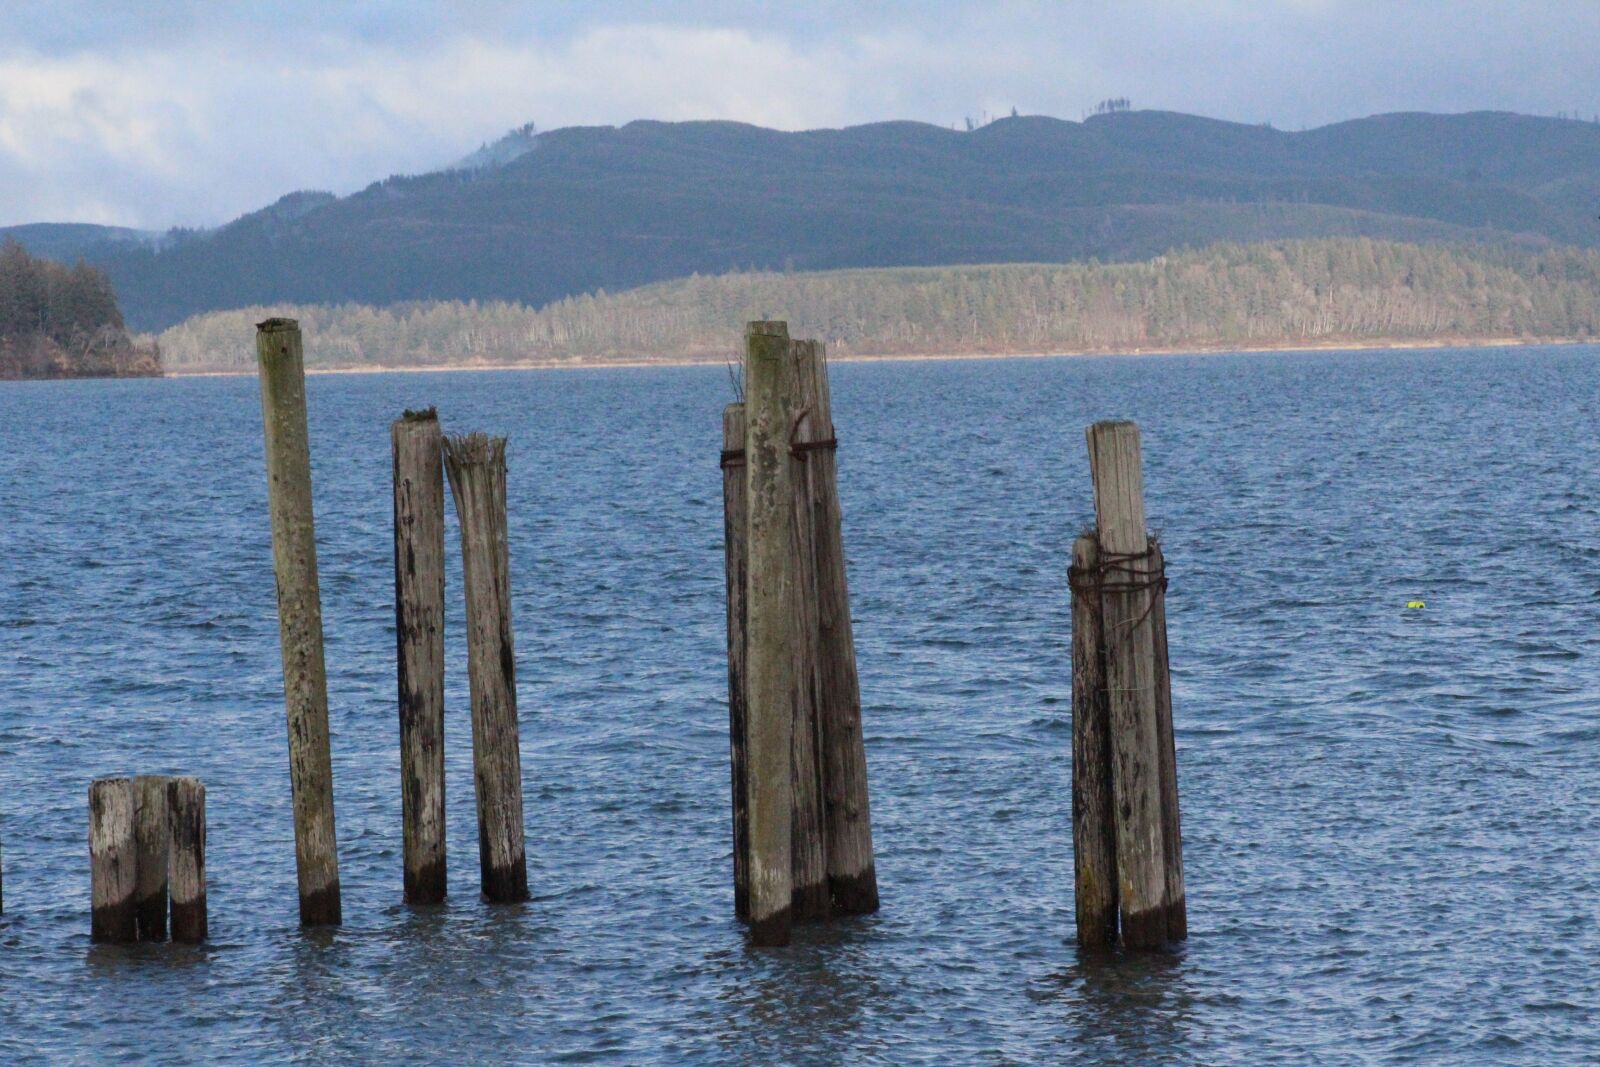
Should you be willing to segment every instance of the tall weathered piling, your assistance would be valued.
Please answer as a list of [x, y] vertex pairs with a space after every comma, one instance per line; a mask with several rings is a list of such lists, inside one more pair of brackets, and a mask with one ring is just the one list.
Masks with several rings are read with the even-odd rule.
[[796, 595], [793, 600], [795, 611], [795, 719], [792, 735], [792, 916], [795, 920], [824, 918], [829, 914], [830, 900], [825, 833], [821, 724], [819, 710], [817, 568], [809, 462], [811, 447], [820, 440], [814, 431], [817, 342], [792, 339], [788, 358], [789, 390], [792, 414], [789, 457], [794, 509]]
[[393, 517], [399, 725], [401, 756], [404, 897], [410, 904], [438, 904], [446, 898], [446, 850], [444, 756], [444, 500], [441, 429], [434, 409], [417, 412], [408, 411], [391, 425], [393, 472]]
[[444, 438], [444, 454], [461, 533], [465, 594], [482, 893], [491, 902], [516, 902], [528, 899], [509, 572], [509, 557], [506, 527], [505, 440], [478, 433]]
[[139, 940], [160, 941], [167, 938], [168, 884], [168, 855], [167, 776], [141, 775], [134, 779], [136, 798], [136, 834], [137, 870], [136, 911]]
[[166, 781], [167, 853], [171, 909], [171, 937], [174, 942], [197, 944], [208, 938], [208, 926], [205, 857], [206, 826], [204, 785], [194, 777], [175, 777]]
[[831, 396], [824, 345], [811, 340], [803, 343], [811, 384], [805, 400], [811, 405], [802, 446], [806, 459], [815, 563], [817, 633], [816, 650], [817, 702], [820, 725], [828, 883], [833, 911], [848, 914], [871, 913], [880, 907], [874, 859], [860, 695], [842, 533], [842, 514], [838, 494], [835, 429], [831, 417]]
[[270, 319], [258, 325], [257, 347], [284, 679], [301, 924], [309, 926], [341, 922], [341, 899], [337, 855], [324, 650], [313, 514], [302, 343], [298, 322], [290, 319]]
[[[1170, 712], [1170, 694], [1164, 672], [1158, 670], [1158, 645], [1154, 632], [1165, 582], [1158, 552], [1153, 553], [1146, 529], [1138, 426], [1129, 421], [1095, 423], [1086, 433], [1095, 495], [1098, 557], [1093, 570], [1100, 592], [1105, 688], [1110, 738], [1110, 760], [1117, 867], [1117, 900], [1123, 944], [1135, 948], [1160, 946], [1187, 927], [1174, 916], [1182, 914], [1181, 865], [1174, 883], [1169, 874], [1168, 841], [1177, 841], [1175, 755], [1171, 760], [1172, 820], [1164, 817], [1161, 710], [1164, 699]], [[1172, 898], [1168, 887], [1175, 884], [1179, 898]]]
[[[785, 322], [750, 322], [746, 334], [746, 403], [730, 405], [722, 415], [729, 665], [730, 748], [733, 776], [735, 907], [757, 944], [786, 944], [790, 921], [873, 911], [878, 907], [860, 706], [837, 491], [834, 433], [823, 346], [815, 341], [789, 339]], [[787, 775], [779, 774], [779, 751], [787, 753]], [[786, 512], [776, 510], [782, 497], [791, 501]], [[787, 834], [777, 825], [788, 814]], [[786, 844], [787, 863], [777, 860]]]
[[1110, 726], [1107, 702], [1098, 545], [1092, 534], [1079, 537], [1074, 544], [1069, 583], [1072, 593], [1072, 799], [1077, 941], [1084, 947], [1110, 947], [1116, 943], [1118, 926], [1116, 849], [1111, 772]]
[[746, 330], [746, 435], [745, 448], [747, 579], [746, 600], [746, 748], [750, 844], [749, 863], [749, 920], [752, 941], [758, 945], [786, 945], [790, 938], [793, 880], [792, 828], [793, 818], [792, 767], [793, 728], [796, 717], [798, 625], [794, 489], [790, 456], [791, 417], [788, 326], [779, 322], [752, 322]]
[[134, 780], [125, 776], [95, 780], [89, 788], [89, 843], [91, 878], [91, 939], [98, 942], [126, 943], [136, 941], [138, 934], [138, 916], [136, 901], [138, 887], [137, 796]]
[[723, 446], [722, 456], [725, 532], [725, 573], [727, 596], [727, 627], [734, 888], [736, 917], [741, 920], [749, 919], [748, 859], [750, 844], [747, 798], [745, 631], [747, 566], [745, 532], [746, 517], [744, 455], [745, 421], [743, 403], [728, 404], [722, 415]]

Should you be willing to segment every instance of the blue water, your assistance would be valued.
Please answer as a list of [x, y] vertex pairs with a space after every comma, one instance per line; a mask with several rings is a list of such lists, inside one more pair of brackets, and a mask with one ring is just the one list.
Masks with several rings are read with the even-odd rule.
[[[722, 368], [317, 377], [309, 385], [346, 926], [332, 934], [298, 930], [280, 675], [256, 384], [248, 379], [3, 384], [0, 394], [0, 812], [6, 913], [0, 920], [0, 1062], [291, 1061], [857, 1063], [1556, 1063], [1600, 1056], [1600, 759], [1600, 348], [837, 365], [833, 384], [883, 907], [878, 916], [803, 930], [789, 950], [750, 951], [731, 913], [718, 412], [731, 390]], [[387, 424], [402, 408], [434, 402], [449, 429], [507, 433], [515, 624], [532, 903], [508, 910], [478, 901], [459, 566], [451, 525], [448, 753], [452, 902], [440, 911], [402, 907]], [[1072, 936], [1068, 549], [1092, 513], [1082, 427], [1107, 416], [1136, 417], [1144, 428], [1148, 509], [1170, 555], [1169, 617], [1192, 938], [1179, 954], [1081, 959]], [[211, 946], [90, 947], [85, 789], [93, 776], [132, 771], [199, 774], [209, 786]]]

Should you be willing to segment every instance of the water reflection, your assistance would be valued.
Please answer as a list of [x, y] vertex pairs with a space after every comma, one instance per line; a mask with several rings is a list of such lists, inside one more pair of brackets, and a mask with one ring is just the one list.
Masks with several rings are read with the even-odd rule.
[[1142, 1057], [1158, 1056], [1165, 1062], [1191, 1062], [1190, 1030], [1195, 997], [1184, 960], [1187, 946], [1170, 951], [1147, 952], [1078, 948], [1074, 964], [1047, 977], [1034, 992], [1037, 1000], [1071, 1009], [1061, 1018], [1065, 1026], [1060, 1042], [1081, 1051], [1094, 1047], [1109, 1062], [1140, 1062]]
[[796, 925], [792, 945], [782, 949], [753, 948], [747, 944], [715, 961], [721, 983], [718, 998], [725, 1007], [724, 1028], [715, 1039], [723, 1048], [738, 1048], [742, 1062], [759, 1058], [771, 1063], [792, 1059], [800, 1048], [815, 1062], [844, 1062], [861, 1057], [869, 1041], [862, 1029], [867, 1018], [894, 1014], [895, 991], [883, 984], [873, 963], [873, 945], [880, 941], [879, 920], [871, 916]]

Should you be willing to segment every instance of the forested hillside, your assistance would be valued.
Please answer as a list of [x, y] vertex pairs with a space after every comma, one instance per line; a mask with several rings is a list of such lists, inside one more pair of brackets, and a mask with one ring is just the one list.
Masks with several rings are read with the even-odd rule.
[[1410, 341], [1580, 339], [1600, 337], [1600, 251], [1474, 245], [1412, 245], [1358, 238], [1219, 245], [1131, 264], [1015, 265], [703, 276], [618, 293], [562, 299], [540, 309], [504, 302], [432, 302], [389, 307], [269, 305], [197, 316], [159, 335], [171, 369], [239, 369], [253, 367], [254, 322], [278, 314], [302, 319], [309, 365], [326, 367], [484, 365], [525, 362], [572, 363], [729, 357], [746, 319], [787, 317], [795, 334], [825, 338], [842, 354], [1022, 353]]
[[74, 267], [31, 256], [18, 242], [8, 240], [0, 244], [0, 379], [159, 375], [159, 353], [153, 349], [139, 351], [132, 345], [114, 294], [102, 270], [80, 263]]
[[511, 300], [537, 304], [602, 288], [613, 291], [700, 272], [1138, 259], [1188, 245], [1328, 236], [1364, 236], [1407, 241], [1518, 240], [1531, 245], [1597, 245], [1600, 236], [1600, 125], [1501, 113], [1384, 115], [1296, 133], [1163, 112], [1120, 111], [1078, 123], [1042, 117], [1007, 118], [967, 133], [910, 122], [788, 133], [725, 122], [637, 123], [523, 134], [518, 154], [486, 153], [464, 168], [381, 181], [352, 196], [299, 193], [214, 231], [95, 242], [81, 232], [56, 237], [109, 270], [135, 327], [160, 328], [202, 310], [276, 302], [389, 304], [420, 299]]

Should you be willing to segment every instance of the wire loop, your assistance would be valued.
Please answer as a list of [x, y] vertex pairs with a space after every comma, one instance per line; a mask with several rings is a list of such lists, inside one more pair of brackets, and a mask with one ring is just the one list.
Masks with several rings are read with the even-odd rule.
[[[1168, 586], [1164, 558], [1158, 563], [1159, 542], [1153, 538], [1143, 553], [1104, 553], [1093, 568], [1080, 568], [1074, 565], [1068, 567], [1069, 588], [1076, 594], [1102, 596], [1107, 593], [1128, 594], [1155, 590], [1142, 614], [1128, 626], [1129, 630], [1136, 629], [1148, 619], [1158, 601], [1164, 597]], [[1141, 568], [1138, 564], [1155, 564]]]

